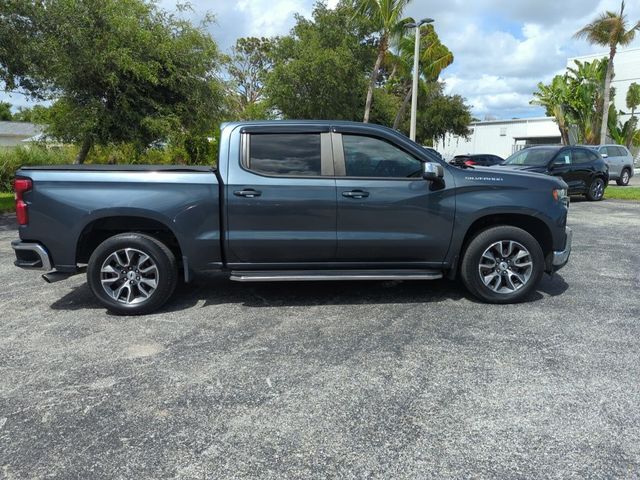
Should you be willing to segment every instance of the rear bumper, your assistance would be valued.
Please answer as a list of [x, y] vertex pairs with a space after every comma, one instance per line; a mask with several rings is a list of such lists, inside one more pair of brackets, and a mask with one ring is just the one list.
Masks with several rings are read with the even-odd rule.
[[10, 244], [14, 250], [16, 257], [15, 265], [21, 268], [28, 269], [32, 269], [50, 271], [53, 267], [50, 255], [49, 254], [45, 247], [38, 243], [32, 242], [24, 242], [20, 240], [15, 240]]
[[554, 251], [552, 261], [553, 269], [555, 272], [567, 264], [571, 252], [572, 244], [572, 232], [571, 228], [565, 226], [566, 239], [565, 248], [560, 251]]

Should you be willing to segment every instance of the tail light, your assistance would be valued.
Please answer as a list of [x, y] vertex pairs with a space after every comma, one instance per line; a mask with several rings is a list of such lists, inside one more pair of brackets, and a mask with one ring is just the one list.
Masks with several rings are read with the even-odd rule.
[[466, 164], [464, 165], [471, 166], [475, 165], [478, 163], [472, 160], [467, 160], [463, 162]]
[[28, 224], [28, 208], [23, 198], [24, 194], [32, 189], [32, 182], [30, 179], [20, 178], [16, 178], [13, 183], [15, 195], [15, 199], [16, 217], [19, 225], [24, 225]]

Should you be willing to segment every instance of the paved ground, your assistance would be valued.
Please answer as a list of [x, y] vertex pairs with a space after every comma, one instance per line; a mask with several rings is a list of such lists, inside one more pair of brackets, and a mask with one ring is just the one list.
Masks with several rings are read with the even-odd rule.
[[0, 225], [0, 478], [174, 478], [189, 479], [245, 477], [448, 478], [639, 478], [640, 470], [640, 205], [608, 201], [600, 203], [575, 202], [571, 207], [570, 224], [575, 229], [574, 250], [569, 266], [552, 279], [547, 278], [529, 303], [517, 306], [488, 306], [471, 301], [457, 284], [448, 282], [248, 285], [201, 277], [194, 286], [183, 290], [163, 313], [142, 318], [123, 318], [110, 315], [94, 303], [81, 276], [51, 286], [40, 282], [37, 273], [22, 273], [12, 267], [9, 240], [16, 235], [12, 226]]

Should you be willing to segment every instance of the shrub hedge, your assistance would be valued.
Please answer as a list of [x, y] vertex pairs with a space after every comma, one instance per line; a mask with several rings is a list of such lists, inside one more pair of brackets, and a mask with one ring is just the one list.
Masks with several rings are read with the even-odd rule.
[[[217, 149], [215, 142], [210, 142], [205, 138], [201, 139], [195, 138], [184, 142], [184, 146], [164, 146], [157, 148], [149, 148], [141, 152], [132, 144], [124, 144], [108, 146], [97, 146], [92, 148], [85, 163], [92, 164], [190, 164], [215, 165]], [[60, 165], [73, 163], [78, 151], [78, 146], [47, 147], [39, 145], [32, 145], [28, 147], [6, 148], [0, 148], [0, 192], [6, 192], [11, 191], [11, 182], [17, 169], [22, 166], [45, 165]]]

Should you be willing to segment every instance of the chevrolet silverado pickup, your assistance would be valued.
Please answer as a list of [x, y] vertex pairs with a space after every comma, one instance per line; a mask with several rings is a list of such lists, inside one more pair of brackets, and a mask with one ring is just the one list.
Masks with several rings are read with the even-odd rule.
[[19, 239], [12, 242], [18, 268], [46, 270], [43, 278], [51, 283], [86, 269], [88, 283], [98, 302], [118, 314], [144, 314], [158, 309], [170, 298], [179, 279], [188, 283], [198, 272], [217, 271], [235, 281], [427, 280], [460, 277], [468, 290], [480, 300], [493, 303], [521, 302], [535, 289], [544, 272], [551, 274], [567, 263], [571, 248], [571, 231], [566, 225], [568, 209], [567, 185], [560, 179], [528, 172], [452, 166], [397, 132], [381, 126], [337, 121], [271, 121], [222, 124], [217, 168], [198, 166], [146, 166], [92, 165], [19, 168], [14, 182]]

